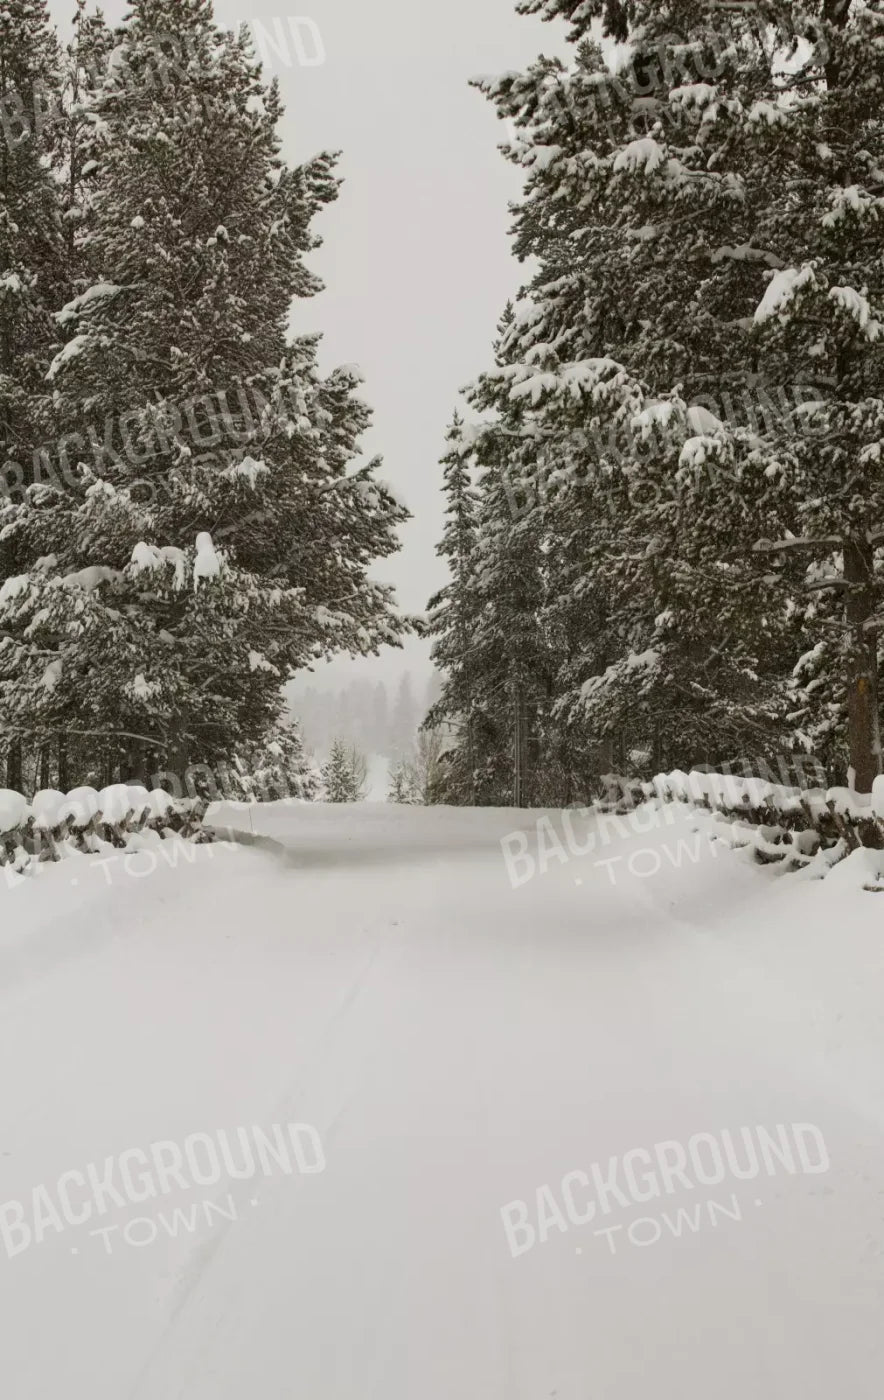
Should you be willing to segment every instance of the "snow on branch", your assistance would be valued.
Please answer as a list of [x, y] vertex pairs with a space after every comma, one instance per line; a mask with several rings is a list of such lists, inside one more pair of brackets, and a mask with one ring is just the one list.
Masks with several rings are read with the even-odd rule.
[[757, 326], [777, 317], [785, 320], [791, 306], [799, 292], [806, 288], [816, 287], [817, 283], [813, 265], [806, 264], [800, 268], [788, 267], [774, 273], [754, 314], [754, 321]]

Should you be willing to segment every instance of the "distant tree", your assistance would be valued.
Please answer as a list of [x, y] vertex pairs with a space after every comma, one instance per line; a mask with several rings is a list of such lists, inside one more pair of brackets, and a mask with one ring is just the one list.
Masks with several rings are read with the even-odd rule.
[[316, 800], [320, 786], [320, 776], [312, 759], [305, 751], [299, 727], [288, 718], [279, 722], [266, 741], [242, 751], [237, 757], [237, 768], [241, 776], [242, 786], [247, 795], [259, 801], [273, 801], [293, 799], [304, 801]]
[[364, 799], [367, 787], [368, 767], [366, 759], [354, 745], [348, 745], [338, 737], [333, 743], [329, 757], [322, 769], [323, 799], [331, 803], [354, 803]]
[[447, 775], [442, 757], [442, 736], [438, 730], [425, 728], [420, 731], [410, 755], [395, 759], [390, 768], [391, 786], [387, 801], [417, 805], [431, 805], [445, 800], [444, 794]]
[[355, 801], [356, 797], [352, 771], [348, 758], [346, 747], [342, 740], [334, 740], [328, 760], [322, 767], [323, 799], [330, 803], [346, 803]]
[[473, 644], [479, 613], [476, 576], [476, 544], [479, 495], [472, 481], [472, 452], [464, 437], [462, 420], [456, 412], [447, 434], [448, 451], [442, 459], [446, 508], [444, 533], [436, 551], [448, 566], [450, 580], [428, 603], [428, 630], [433, 640], [431, 655], [435, 668], [428, 695], [428, 723], [453, 722], [459, 726], [463, 740], [457, 746], [453, 767], [458, 771], [450, 786], [458, 789], [461, 801], [475, 801], [477, 756], [476, 752], [474, 704], [479, 688], [476, 657]]
[[412, 764], [413, 782], [419, 801], [425, 805], [431, 805], [443, 800], [444, 766], [442, 759], [442, 737], [439, 730], [424, 728], [419, 732], [416, 742], [414, 759]]
[[346, 751], [355, 797], [351, 800], [358, 801], [364, 801], [368, 788], [368, 762], [366, 756], [355, 744], [351, 744]]
[[413, 805], [416, 800], [413, 781], [413, 772], [410, 764], [404, 758], [397, 758], [389, 765], [390, 787], [388, 794], [387, 801], [393, 803], [407, 805]]

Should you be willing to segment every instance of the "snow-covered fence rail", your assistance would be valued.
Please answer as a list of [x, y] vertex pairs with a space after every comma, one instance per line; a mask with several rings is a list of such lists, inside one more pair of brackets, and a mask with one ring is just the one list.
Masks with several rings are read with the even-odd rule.
[[172, 838], [202, 843], [213, 840], [213, 834], [201, 824], [207, 805], [199, 798], [177, 798], [158, 788], [150, 792], [144, 787], [115, 784], [100, 791], [84, 786], [66, 794], [51, 790], [39, 791], [30, 802], [18, 792], [0, 789], [0, 865], [19, 875], [37, 863], [60, 860], [76, 854], [97, 855], [122, 849], [141, 850]]
[[713, 822], [709, 832], [733, 846], [751, 848], [756, 858], [763, 863], [783, 862], [790, 868], [814, 866], [821, 875], [849, 853], [864, 848], [884, 851], [884, 778], [876, 780], [873, 793], [865, 796], [840, 787], [804, 789], [736, 775], [694, 771], [687, 773], [677, 770], [644, 783], [626, 779], [606, 779], [606, 804], [625, 810], [641, 801], [678, 802], [709, 812]]

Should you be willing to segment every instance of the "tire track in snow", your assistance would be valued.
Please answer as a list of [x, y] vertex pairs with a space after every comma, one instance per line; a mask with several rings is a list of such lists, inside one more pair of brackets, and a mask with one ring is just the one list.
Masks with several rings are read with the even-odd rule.
[[[201, 1287], [220, 1258], [233, 1228], [242, 1224], [240, 1220], [223, 1219], [209, 1239], [194, 1247], [193, 1255], [186, 1261], [178, 1288], [172, 1298], [167, 1321], [129, 1394], [129, 1400], [137, 1400], [151, 1380], [151, 1374], [174, 1338], [190, 1307], [200, 1295]], [[363, 995], [385, 949], [383, 930], [379, 928], [372, 950], [317, 1036], [306, 1064], [301, 1066], [294, 1080], [270, 1106], [263, 1116], [267, 1122], [290, 1121], [288, 1116], [305, 1084], [316, 1071], [321, 1070], [331, 1051], [335, 1037], [341, 1035], [345, 1021]], [[329, 1114], [327, 1123], [316, 1124], [324, 1146], [330, 1141], [333, 1129], [361, 1091], [360, 1086]], [[230, 1192], [224, 1191], [215, 1195], [216, 1204], [225, 1201]], [[285, 854], [285, 848], [274, 841], [270, 844]], [[264, 845], [263, 837], [247, 844]]]

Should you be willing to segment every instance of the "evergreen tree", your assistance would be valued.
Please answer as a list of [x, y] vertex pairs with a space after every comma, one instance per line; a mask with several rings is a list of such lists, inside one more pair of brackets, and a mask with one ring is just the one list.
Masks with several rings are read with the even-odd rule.
[[364, 795], [366, 772], [364, 761], [353, 746], [347, 746], [342, 739], [335, 739], [328, 759], [322, 769], [322, 799], [331, 803], [353, 803], [361, 800]]
[[241, 750], [237, 757], [236, 769], [243, 792], [258, 801], [296, 800], [301, 801], [316, 801], [320, 790], [321, 777], [311, 757], [306, 753], [299, 727], [291, 719], [282, 719], [261, 744]]
[[167, 766], [180, 772], [195, 758], [212, 763], [261, 738], [281, 716], [281, 685], [292, 672], [335, 649], [367, 654], [400, 637], [405, 624], [392, 613], [392, 592], [368, 578], [370, 563], [397, 548], [395, 529], [407, 514], [376, 476], [376, 464], [350, 469], [370, 414], [356, 396], [358, 377], [351, 369], [321, 379], [316, 366], [316, 338], [286, 339], [290, 300], [319, 289], [302, 258], [316, 243], [310, 220], [337, 192], [331, 155], [292, 171], [281, 161], [276, 128], [281, 111], [276, 85], [264, 86], [245, 30], [236, 36], [215, 29], [206, 0], [134, 0], [105, 73], [86, 103], [98, 148], [87, 201], [75, 190], [70, 210], [84, 211], [73, 244], [91, 280], [57, 316], [68, 339], [47, 370], [58, 414], [80, 452], [91, 441], [94, 461], [81, 463], [75, 489], [47, 489], [18, 508], [3, 535], [16, 574], [3, 600], [4, 621], [32, 644], [17, 672], [13, 718], [29, 715], [32, 731], [105, 736], [97, 746], [108, 773]]
[[514, 309], [508, 306], [500, 323], [495, 348], [496, 368], [469, 390], [469, 401], [486, 416], [471, 432], [476, 467], [478, 500], [471, 586], [476, 619], [468, 658], [474, 672], [472, 741], [476, 750], [477, 801], [520, 806], [547, 799], [554, 783], [555, 740], [549, 707], [553, 694], [549, 640], [542, 614], [548, 568], [539, 502], [534, 493], [533, 469], [544, 448], [544, 433], [525, 396], [500, 388], [520, 373], [513, 359], [511, 337], [517, 324]]
[[425, 726], [419, 733], [413, 749], [409, 756], [397, 759], [390, 766], [390, 789], [387, 801], [395, 803], [417, 805], [428, 805], [457, 800], [451, 796], [451, 773], [446, 771], [443, 761], [443, 740], [439, 731]]
[[[55, 416], [44, 373], [60, 339], [51, 314], [63, 285], [64, 267], [61, 207], [48, 165], [49, 152], [45, 113], [45, 95], [58, 89], [60, 56], [44, 0], [2, 0], [0, 7], [0, 101], [2, 105], [2, 139], [0, 143], [0, 433], [2, 449], [0, 531], [4, 529], [13, 504], [33, 482], [42, 447], [55, 436]], [[14, 683], [23, 645], [0, 624], [0, 760], [5, 758], [7, 787], [18, 789], [24, 785], [24, 729], [4, 703]], [[15, 551], [6, 559], [0, 545], [0, 578], [15, 567]]]
[[[774, 74], [752, 108], [743, 97], [739, 128], [744, 163], [755, 162], [762, 172], [765, 202], [756, 237], [778, 259], [753, 316], [759, 350], [782, 383], [796, 376], [810, 387], [809, 401], [768, 436], [769, 469], [780, 483], [778, 529], [754, 544], [764, 568], [804, 566], [793, 602], [806, 630], [808, 650], [796, 666], [794, 719], [802, 742], [828, 754], [845, 736], [850, 778], [860, 792], [869, 792], [882, 764], [879, 725], [880, 617], [882, 606], [884, 522], [884, 270], [881, 253], [884, 183], [880, 156], [884, 141], [884, 18], [880, 5], [827, 0], [798, 6], [772, 5], [769, 20], [780, 47], [790, 58], [787, 73]], [[800, 35], [813, 35], [815, 43], [799, 42]], [[751, 120], [762, 106], [766, 120]]]
[[[510, 439], [509, 470], [524, 503], [518, 532], [537, 541], [542, 579], [541, 643], [552, 655], [552, 746], [563, 724], [567, 749], [588, 754], [596, 771], [633, 748], [651, 751], [660, 764], [728, 760], [741, 753], [764, 754], [787, 735], [788, 677], [805, 641], [788, 571], [778, 594], [753, 565], [752, 544], [780, 515], [779, 480], [750, 420], [742, 424], [734, 403], [753, 408], [768, 386], [795, 389], [753, 337], [752, 318], [771, 271], [783, 261], [756, 232], [771, 199], [758, 154], [741, 148], [742, 132], [765, 126], [770, 114], [763, 100], [789, 65], [789, 50], [743, 8], [702, 5], [532, 3], [523, 7], [570, 19], [577, 53], [571, 66], [542, 59], [527, 72], [481, 84], [518, 133], [507, 154], [526, 172], [526, 195], [516, 212], [516, 252], [539, 266], [500, 342], [497, 369], [482, 378], [471, 397]], [[627, 68], [614, 75], [589, 33], [598, 18], [633, 45]], [[794, 23], [808, 32], [814, 27], [804, 13]]]
[[472, 642], [472, 662], [481, 679], [473, 700], [473, 739], [479, 751], [477, 763], [479, 799], [499, 805], [528, 806], [537, 798], [544, 711], [548, 693], [547, 651], [540, 615], [543, 597], [541, 541], [535, 512], [513, 512], [514, 486], [518, 486], [519, 430], [508, 417], [506, 426], [481, 433], [476, 446], [479, 497], [474, 582], [477, 617]]
[[65, 246], [65, 304], [86, 290], [99, 275], [100, 269], [90, 266], [88, 232], [94, 191], [106, 136], [96, 105], [96, 92], [106, 77], [108, 64], [115, 45], [114, 34], [100, 11], [88, 13], [86, 0], [77, 0], [73, 36], [61, 56], [61, 88], [59, 94], [49, 94], [48, 101], [53, 165], [63, 211]]
[[441, 693], [432, 705], [425, 723], [433, 727], [444, 721], [456, 728], [460, 739], [452, 754], [446, 786], [452, 801], [475, 802], [477, 755], [476, 751], [474, 701], [478, 686], [473, 645], [478, 608], [474, 577], [478, 496], [471, 479], [471, 449], [464, 439], [462, 418], [456, 412], [446, 438], [450, 448], [442, 460], [444, 468], [443, 487], [446, 499], [445, 529], [436, 553], [447, 562], [451, 580], [429, 600], [427, 631], [433, 639], [431, 658], [441, 673]]
[[391, 803], [405, 805], [413, 805], [416, 800], [413, 783], [413, 774], [407, 761], [403, 758], [397, 758], [390, 764], [390, 786], [387, 801]]

